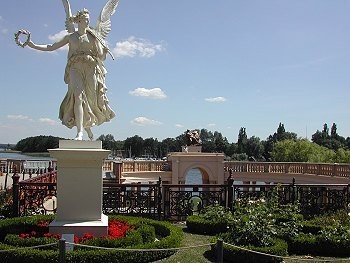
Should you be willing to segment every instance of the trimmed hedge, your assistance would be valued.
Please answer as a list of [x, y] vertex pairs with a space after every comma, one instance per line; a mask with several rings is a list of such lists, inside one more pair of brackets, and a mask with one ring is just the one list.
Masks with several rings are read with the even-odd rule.
[[325, 238], [320, 235], [313, 235], [301, 233], [299, 236], [288, 241], [288, 250], [290, 254], [303, 255], [307, 254], [312, 255], [334, 257], [348, 257], [350, 254], [350, 240], [345, 240], [340, 236], [333, 236], [325, 241]]
[[[0, 220], [0, 246], [0, 250], [18, 249], [14, 251], [0, 251], [1, 262], [5, 263], [26, 262], [46, 263], [57, 262], [58, 258], [58, 251], [56, 247], [54, 250], [30, 249], [19, 249], [15, 246], [4, 243], [5, 239], [10, 243], [16, 243], [16, 237], [12, 235], [7, 236], [7, 234], [15, 234], [17, 235], [24, 232], [30, 232], [37, 224], [41, 220], [52, 220], [53, 216], [34, 216], [30, 217], [25, 217]], [[141, 228], [140, 232], [135, 231], [135, 235], [131, 240], [137, 239], [136, 245], [132, 244], [123, 244], [122, 248], [145, 249], [174, 248], [179, 247], [183, 237], [183, 233], [181, 228], [175, 226], [168, 222], [142, 218], [123, 216], [110, 216], [110, 220], [115, 219], [121, 221], [126, 221], [131, 225]], [[136, 262], [150, 262], [165, 258], [173, 254], [175, 250], [153, 251], [125, 251], [111, 250], [93, 249], [89, 250], [76, 246], [75, 251], [66, 253], [66, 263], [84, 263], [107, 262], [111, 263]], [[52, 239], [43, 237], [41, 241], [37, 241], [33, 238], [33, 246], [38, 244], [36, 242], [51, 243]], [[96, 245], [103, 243], [103, 239], [93, 239]], [[148, 242], [155, 237], [157, 237], [158, 241]], [[32, 245], [28, 239], [26, 245]], [[113, 244], [120, 247], [121, 243]], [[92, 242], [90, 239], [88, 242]]]
[[189, 232], [199, 234], [203, 234], [214, 235], [220, 233], [226, 232], [228, 228], [228, 224], [225, 222], [218, 222], [207, 220], [197, 215], [191, 215], [193, 216], [188, 216], [186, 220], [186, 225]]
[[[224, 262], [234, 262], [247, 263], [256, 262], [263, 263], [278, 262], [282, 262], [284, 258], [272, 257], [267, 255], [263, 255], [233, 247], [224, 243], [223, 248]], [[288, 256], [288, 245], [284, 240], [280, 239], [274, 239], [274, 244], [268, 247], [264, 247], [244, 246], [244, 248], [254, 251], [272, 255], [283, 256]], [[211, 252], [216, 256], [217, 250], [217, 246], [213, 245], [211, 248]]]

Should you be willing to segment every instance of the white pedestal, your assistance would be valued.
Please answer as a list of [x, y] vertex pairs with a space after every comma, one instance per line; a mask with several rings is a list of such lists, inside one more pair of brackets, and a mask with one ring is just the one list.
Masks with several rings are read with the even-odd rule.
[[110, 151], [102, 149], [102, 143], [99, 141], [84, 141], [62, 140], [59, 143], [59, 148], [49, 150], [51, 157], [56, 158], [58, 167], [57, 174], [57, 208], [56, 219], [49, 225], [50, 233], [74, 234], [81, 237], [85, 232], [98, 236], [103, 236], [108, 234], [108, 218], [102, 214], [102, 187], [103, 183], [102, 174], [102, 169], [104, 160], [108, 155]]

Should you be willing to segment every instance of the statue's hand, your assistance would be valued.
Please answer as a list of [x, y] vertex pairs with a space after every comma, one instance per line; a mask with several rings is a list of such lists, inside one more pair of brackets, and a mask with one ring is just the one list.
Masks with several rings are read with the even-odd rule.
[[27, 45], [28, 47], [33, 48], [35, 47], [35, 45], [30, 39]]

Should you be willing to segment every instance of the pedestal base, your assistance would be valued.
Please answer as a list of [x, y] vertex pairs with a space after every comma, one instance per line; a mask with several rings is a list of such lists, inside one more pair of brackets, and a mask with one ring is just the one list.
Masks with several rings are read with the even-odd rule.
[[108, 155], [110, 151], [102, 149], [102, 141], [89, 141], [59, 140], [59, 148], [49, 150], [51, 157], [57, 158], [57, 210], [55, 220], [49, 226], [50, 233], [73, 234], [81, 238], [85, 233], [89, 233], [97, 237], [108, 235], [108, 217], [102, 214], [102, 194], [103, 190], [102, 169], [104, 160]]
[[49, 229], [50, 233], [55, 234], [73, 234], [78, 237], [83, 237], [85, 233], [87, 233], [91, 234], [96, 237], [108, 236], [108, 218], [106, 215], [102, 214], [101, 216], [101, 220], [97, 221], [59, 221], [55, 220], [49, 225]]
[[202, 146], [198, 145], [193, 145], [189, 146], [182, 146], [182, 152], [198, 152], [198, 153], [202, 151]]

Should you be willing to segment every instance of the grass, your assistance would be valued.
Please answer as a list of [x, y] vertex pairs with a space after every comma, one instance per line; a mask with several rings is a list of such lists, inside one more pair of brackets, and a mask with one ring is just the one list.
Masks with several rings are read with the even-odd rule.
[[[184, 238], [182, 242], [181, 247], [187, 249], [181, 249], [173, 255], [168, 258], [155, 262], [158, 263], [183, 263], [181, 262], [188, 263], [207, 263], [216, 262], [215, 259], [211, 258], [209, 254], [210, 249], [210, 245], [204, 246], [199, 246], [201, 245], [208, 244], [212, 243], [213, 237], [211, 236], [204, 235], [192, 234], [186, 231], [186, 226], [182, 226], [184, 233]], [[186, 248], [187, 247], [192, 247], [190, 248]]]
[[[200, 246], [200, 245], [209, 244], [215, 241], [215, 237], [211, 236], [205, 235], [192, 234], [186, 231], [186, 227], [183, 225], [180, 226], [183, 228], [184, 234], [184, 238], [181, 245], [181, 248], [192, 247], [185, 249], [181, 249], [177, 252], [168, 258], [155, 262], [153, 263], [211, 263], [216, 262], [216, 259], [210, 256], [210, 245], [204, 246]], [[350, 258], [346, 259], [323, 257], [297, 256], [290, 256], [290, 258], [285, 258], [283, 262], [286, 263], [323, 263], [327, 262], [334, 263], [350, 263]], [[199, 246], [201, 247], [195, 247]]]

